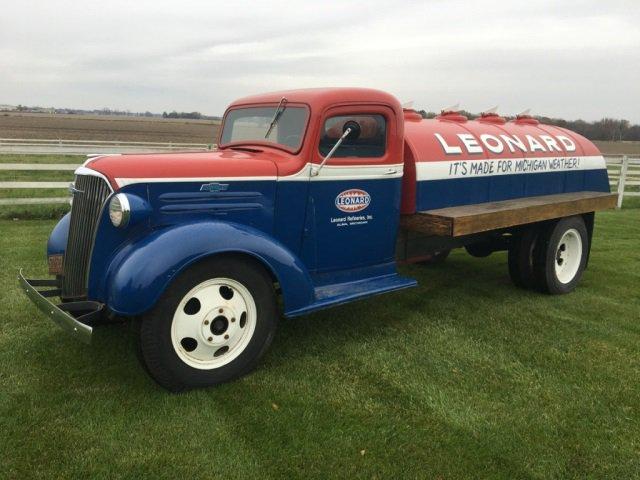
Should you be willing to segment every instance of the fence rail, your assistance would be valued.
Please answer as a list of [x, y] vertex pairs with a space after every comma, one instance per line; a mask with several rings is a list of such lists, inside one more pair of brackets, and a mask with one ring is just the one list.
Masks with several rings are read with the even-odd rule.
[[[611, 189], [618, 194], [617, 207], [621, 208], [624, 197], [640, 197], [640, 158], [632, 158], [626, 155], [605, 156]], [[0, 163], [0, 170], [11, 171], [69, 171], [74, 170], [81, 164], [36, 164], [14, 163]], [[67, 189], [70, 182], [54, 181], [0, 181], [0, 190], [5, 189]], [[58, 197], [10, 198], [0, 198], [0, 205], [26, 205], [64, 203], [68, 201], [67, 197], [62, 196]], [[137, 144], [150, 145], [158, 145], [152, 142], [137, 142]], [[178, 144], [172, 144], [178, 149], [186, 150]], [[121, 145], [125, 144], [122, 142], [106, 142]], [[180, 144], [181, 145], [197, 145], [201, 144]], [[92, 146], [97, 142], [91, 142]]]
[[118, 153], [145, 153], [171, 151], [193, 151], [212, 150], [216, 144], [163, 142], [135, 142], [113, 141], [81, 140], [31, 139], [0, 138], [0, 154], [54, 154], [77, 155]]
[[69, 203], [69, 197], [38, 197], [36, 198], [23, 198], [19, 199], [7, 198], [0, 198], [0, 206], [29, 205], [43, 205], [58, 204]]
[[53, 171], [74, 170], [79, 166], [74, 164], [36, 164], [14, 163], [0, 163], [0, 170], [21, 171]]
[[[640, 158], [632, 158], [626, 155], [620, 155], [618, 156], [606, 156], [607, 167], [610, 185], [612, 187], [612, 191], [616, 191], [618, 195], [617, 205], [618, 209], [622, 207], [624, 197], [640, 196], [640, 166]], [[630, 190], [628, 187], [632, 187]]]

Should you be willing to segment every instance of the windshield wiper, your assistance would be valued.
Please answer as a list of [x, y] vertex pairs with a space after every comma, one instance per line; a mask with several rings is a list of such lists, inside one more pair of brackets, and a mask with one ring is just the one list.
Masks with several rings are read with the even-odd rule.
[[277, 107], [268, 129], [264, 137], [266, 139], [268, 138], [271, 132], [277, 123], [280, 117], [284, 111], [286, 107], [287, 99], [283, 96], [280, 102]]

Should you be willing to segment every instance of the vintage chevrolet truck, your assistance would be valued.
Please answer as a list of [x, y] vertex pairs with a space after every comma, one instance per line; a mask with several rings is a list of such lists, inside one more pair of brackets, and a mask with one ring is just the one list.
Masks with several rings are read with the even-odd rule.
[[587, 265], [596, 211], [614, 206], [604, 160], [592, 142], [566, 129], [541, 124], [527, 115], [508, 121], [492, 112], [472, 121], [452, 110], [428, 121], [386, 92], [356, 88], [328, 88], [278, 92], [242, 98], [230, 105], [224, 116], [215, 152], [113, 155], [93, 157], [75, 171], [71, 210], [53, 229], [46, 248], [52, 280], [28, 280], [19, 272], [20, 287], [43, 312], [78, 339], [89, 343], [95, 324], [113, 317], [138, 320], [141, 357], [154, 380], [173, 391], [219, 384], [251, 371], [272, 341], [279, 316], [294, 317], [374, 295], [416, 286], [416, 280], [397, 274], [398, 263], [442, 261], [451, 248], [464, 247], [473, 256], [485, 256], [500, 250], [508, 250], [508, 271], [515, 285], [554, 294], [573, 291]]

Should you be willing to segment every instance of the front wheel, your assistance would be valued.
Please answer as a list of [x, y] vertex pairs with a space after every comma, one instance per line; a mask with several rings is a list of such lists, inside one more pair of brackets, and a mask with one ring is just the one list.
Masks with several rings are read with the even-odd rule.
[[205, 261], [185, 271], [169, 286], [152, 311], [143, 316], [140, 331], [140, 343], [142, 358], [151, 376], [162, 386], [173, 391], [216, 385], [234, 379], [251, 371], [270, 344], [274, 335], [278, 318], [276, 301], [272, 281], [264, 268], [245, 259], [230, 257]]

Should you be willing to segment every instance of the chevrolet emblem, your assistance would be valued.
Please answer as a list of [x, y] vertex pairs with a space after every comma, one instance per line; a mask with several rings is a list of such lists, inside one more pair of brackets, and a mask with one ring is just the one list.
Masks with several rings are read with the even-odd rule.
[[219, 192], [226, 191], [229, 185], [228, 184], [216, 183], [208, 183], [210, 184], [205, 184], [201, 185], [200, 190], [202, 192], [206, 191], [207, 192]]

